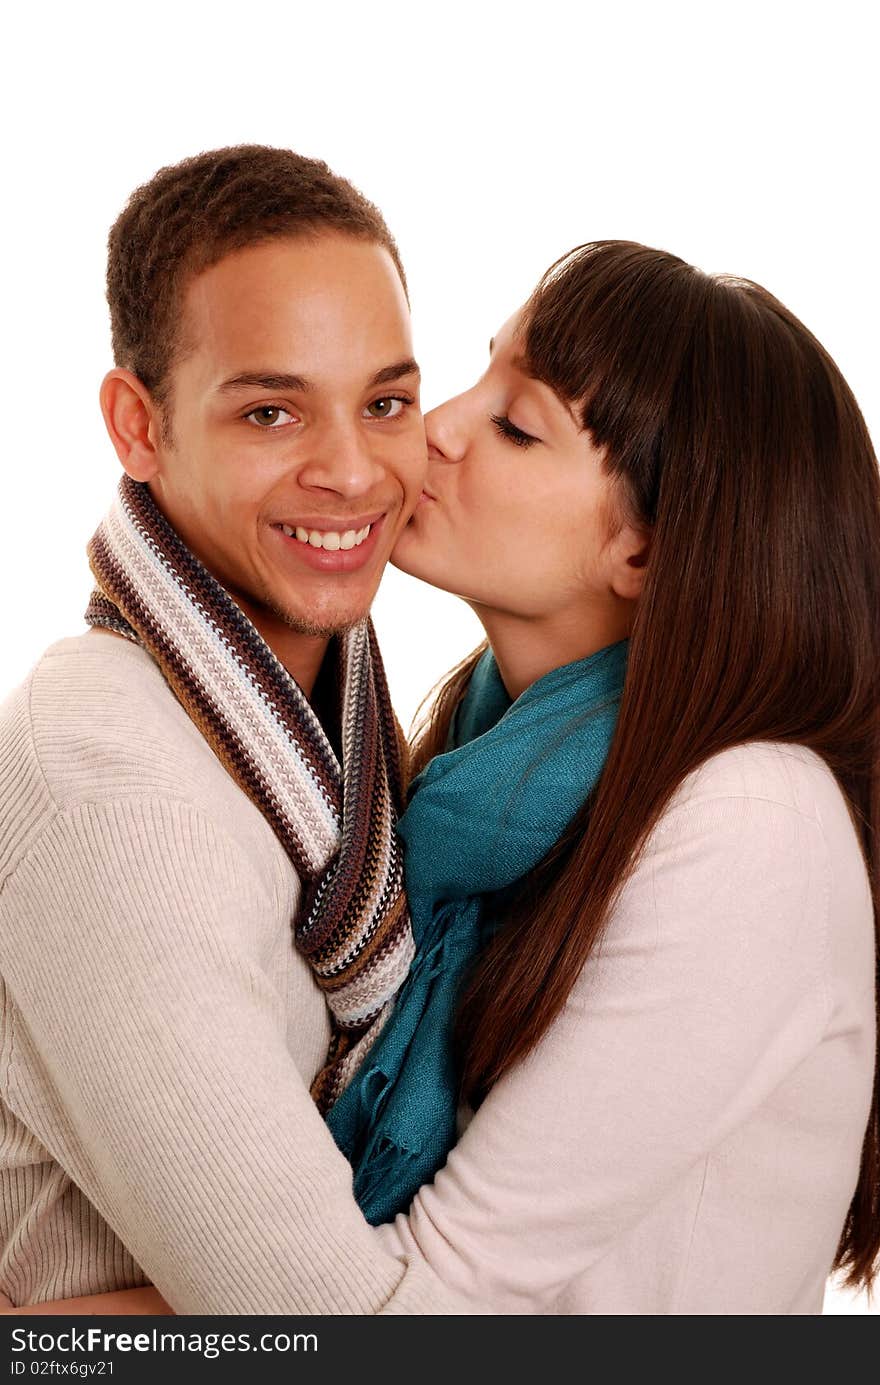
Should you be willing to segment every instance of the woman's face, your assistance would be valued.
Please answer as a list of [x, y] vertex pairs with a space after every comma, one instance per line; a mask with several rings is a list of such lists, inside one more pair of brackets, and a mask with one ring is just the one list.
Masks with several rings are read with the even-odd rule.
[[413, 516], [398, 540], [391, 559], [398, 568], [465, 599], [482, 615], [489, 609], [531, 620], [551, 619], [555, 625], [606, 619], [630, 593], [616, 590], [620, 555], [614, 540], [620, 529], [617, 487], [602, 468], [602, 454], [581, 427], [575, 412], [546, 385], [529, 376], [521, 355], [522, 341], [517, 335], [520, 313], [506, 323], [492, 343], [489, 368], [473, 388], [430, 412], [426, 419], [429, 459], [424, 491]]

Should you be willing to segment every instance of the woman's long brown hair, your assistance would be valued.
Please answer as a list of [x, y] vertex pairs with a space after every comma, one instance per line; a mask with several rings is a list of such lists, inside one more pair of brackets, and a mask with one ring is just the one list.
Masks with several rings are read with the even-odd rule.
[[[880, 475], [863, 417], [836, 365], [805, 327], [762, 287], [739, 278], [705, 275], [674, 256], [628, 242], [599, 242], [579, 247], [550, 268], [526, 306], [521, 334], [530, 370], [578, 408], [632, 518], [652, 534], [642, 595], [637, 604], [618, 725], [600, 784], [570, 829], [524, 885], [475, 967], [458, 1015], [463, 1095], [476, 1105], [507, 1069], [530, 1050], [556, 1018], [597, 940], [645, 840], [681, 781], [709, 757], [731, 746], [754, 740], [795, 743], [815, 750], [835, 774], [848, 803], [867, 864], [877, 925], [880, 914], [878, 827], [880, 800]], [[880, 1078], [877, 1074], [858, 1183], [834, 1263], [852, 1287], [871, 1284], [880, 1242]], [[445, 746], [448, 727], [482, 649], [452, 671], [415, 746], [414, 770]]]

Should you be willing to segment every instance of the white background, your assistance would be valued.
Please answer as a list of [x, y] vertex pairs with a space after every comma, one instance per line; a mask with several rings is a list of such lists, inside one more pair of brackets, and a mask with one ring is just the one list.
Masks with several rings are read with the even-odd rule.
[[[803, 319], [835, 357], [856, 393], [876, 440], [880, 426], [878, 359], [876, 43], [869, 2], [809, 3], [559, 3], [312, 3], [210, 4], [145, 0], [111, 4], [35, 5], [4, 21], [3, 414], [4, 449], [0, 549], [3, 602], [0, 697], [18, 681], [48, 642], [79, 630], [89, 582], [83, 547], [112, 496], [118, 467], [97, 410], [97, 384], [111, 363], [103, 280], [106, 232], [132, 189], [164, 164], [207, 148], [248, 141], [286, 145], [325, 159], [382, 206], [407, 265], [427, 407], [470, 384], [483, 368], [490, 334], [524, 298], [543, 269], [564, 250], [587, 239], [625, 237], [672, 250], [708, 270], [733, 271], [762, 282]], [[399, 574], [388, 573], [375, 614], [397, 707], [406, 721], [430, 683], [475, 643], [481, 631], [466, 607]], [[867, 1312], [864, 1299], [831, 1292], [827, 1312]]]

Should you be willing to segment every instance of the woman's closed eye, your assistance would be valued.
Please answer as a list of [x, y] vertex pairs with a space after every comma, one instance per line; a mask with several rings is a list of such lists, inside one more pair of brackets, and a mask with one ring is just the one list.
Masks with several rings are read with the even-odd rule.
[[493, 425], [499, 434], [516, 445], [522, 447], [529, 447], [541, 440], [517, 427], [506, 415], [493, 415], [489, 417]]

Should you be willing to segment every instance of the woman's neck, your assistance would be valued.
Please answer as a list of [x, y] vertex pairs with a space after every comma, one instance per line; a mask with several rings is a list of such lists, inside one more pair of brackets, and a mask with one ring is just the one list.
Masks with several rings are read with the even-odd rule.
[[532, 684], [554, 669], [586, 657], [629, 636], [633, 617], [632, 602], [621, 602], [619, 607], [585, 616], [581, 611], [575, 621], [568, 615], [530, 619], [495, 610], [471, 603], [485, 630], [507, 693], [513, 701]]

